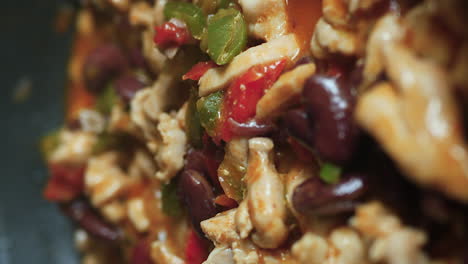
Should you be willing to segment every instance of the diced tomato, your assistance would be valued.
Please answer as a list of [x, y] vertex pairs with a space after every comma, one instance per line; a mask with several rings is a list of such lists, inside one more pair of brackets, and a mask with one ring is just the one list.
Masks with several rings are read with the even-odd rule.
[[[254, 117], [256, 113], [256, 107], [258, 102], [265, 93], [266, 90], [272, 86], [274, 82], [278, 79], [280, 75], [287, 63], [286, 58], [266, 65], [257, 65], [252, 67], [245, 73], [234, 81], [229, 87], [224, 100], [223, 109], [223, 116], [225, 120], [231, 118], [239, 123], [243, 123]], [[225, 121], [222, 129], [221, 136], [224, 141], [229, 141], [234, 135]]]
[[227, 209], [232, 209], [237, 207], [238, 206], [237, 202], [233, 199], [224, 194], [223, 194], [216, 197], [214, 202], [219, 205], [224, 207]]
[[200, 264], [204, 262], [207, 258], [208, 256], [208, 252], [206, 243], [196, 234], [194, 230], [190, 231], [185, 251], [185, 256], [186, 264]]
[[194, 65], [182, 78], [184, 80], [190, 79], [196, 81], [198, 81], [208, 70], [217, 66], [213, 61], [207, 61], [205, 62], [200, 62]]
[[177, 47], [181, 46], [185, 44], [190, 41], [191, 35], [186, 27], [179, 26], [171, 22], [167, 22], [162, 25], [154, 28], [156, 33], [154, 37], [154, 41], [160, 48], [165, 48], [173, 46]]
[[75, 166], [59, 164], [49, 164], [49, 171], [51, 175], [47, 185], [44, 191], [44, 196], [47, 200], [55, 202], [64, 202], [69, 201], [79, 196], [83, 192], [84, 184], [84, 173], [85, 169], [84, 166]]

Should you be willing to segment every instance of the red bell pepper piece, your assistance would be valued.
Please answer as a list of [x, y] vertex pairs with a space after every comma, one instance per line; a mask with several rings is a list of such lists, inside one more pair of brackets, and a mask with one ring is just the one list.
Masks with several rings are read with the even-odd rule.
[[44, 196], [47, 200], [55, 202], [64, 202], [69, 201], [79, 196], [83, 192], [84, 186], [84, 176], [85, 166], [75, 166], [60, 164], [49, 164], [49, 171], [51, 176], [46, 187], [44, 191]]
[[179, 26], [171, 22], [167, 22], [159, 26], [154, 28], [156, 33], [154, 37], [154, 41], [160, 48], [165, 48], [173, 46], [177, 47], [181, 46], [185, 44], [190, 40], [191, 36], [187, 28]]
[[[256, 113], [256, 107], [258, 102], [265, 93], [266, 90], [272, 86], [274, 82], [278, 79], [280, 75], [287, 63], [286, 58], [266, 65], [257, 65], [252, 67], [245, 73], [233, 82], [228, 89], [224, 100], [223, 109], [223, 114], [224, 120], [231, 118], [239, 123], [243, 123], [254, 117]], [[223, 140], [228, 141], [234, 136], [226, 122], [224, 122], [221, 135]]]
[[190, 79], [196, 81], [198, 81], [208, 70], [217, 66], [213, 61], [207, 61], [205, 62], [200, 62], [194, 65], [182, 78], [184, 80]]
[[197, 235], [195, 231], [191, 230], [188, 239], [185, 251], [185, 256], [186, 264], [200, 264], [204, 262], [207, 258], [208, 256], [208, 252], [206, 243]]
[[214, 201], [217, 204], [223, 207], [227, 210], [232, 209], [238, 207], [238, 203], [233, 199], [224, 194], [217, 196]]

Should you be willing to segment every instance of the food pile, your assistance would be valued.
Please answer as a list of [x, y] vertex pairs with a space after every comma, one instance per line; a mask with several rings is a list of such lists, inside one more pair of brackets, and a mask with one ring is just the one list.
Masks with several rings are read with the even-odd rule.
[[65, 125], [41, 139], [41, 148], [51, 175], [43, 193], [46, 199], [57, 204], [77, 226], [75, 240], [84, 264], [119, 263], [144, 264], [215, 264], [286, 263], [309, 264], [468, 264], [468, 152], [466, 127], [468, 114], [468, 4], [462, 0], [207, 0], [181, 1], [152, 0], [76, 0], [76, 37], [70, 61]]

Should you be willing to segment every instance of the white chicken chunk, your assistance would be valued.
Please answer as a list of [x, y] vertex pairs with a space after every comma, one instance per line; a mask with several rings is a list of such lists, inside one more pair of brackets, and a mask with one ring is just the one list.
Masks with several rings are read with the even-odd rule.
[[297, 98], [301, 94], [305, 82], [307, 78], [314, 74], [316, 68], [314, 64], [310, 63], [310, 64], [301, 65], [294, 69], [281, 75], [280, 77], [259, 101], [256, 108], [256, 119], [263, 119], [268, 118], [277, 113], [290, 103], [292, 99]]
[[284, 199], [284, 186], [276, 170], [272, 159], [273, 143], [271, 139], [265, 138], [253, 138], [249, 140], [249, 165], [247, 171], [246, 178], [248, 190], [248, 197], [247, 197], [249, 213], [254, 229], [255, 229], [252, 235], [252, 239], [257, 246], [264, 248], [276, 248], [285, 240], [288, 233], [288, 230], [285, 224], [286, 212], [286, 207]]
[[242, 7], [243, 13], [248, 24], [249, 34], [253, 37], [269, 41], [289, 32], [286, 5], [286, 0], [240, 0], [239, 3]]

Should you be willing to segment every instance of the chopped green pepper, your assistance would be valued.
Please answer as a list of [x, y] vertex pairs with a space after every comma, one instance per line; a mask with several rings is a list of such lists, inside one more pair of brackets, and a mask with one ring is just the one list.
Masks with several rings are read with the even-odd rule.
[[231, 3], [231, 1], [229, 0], [200, 0], [198, 3], [198, 4], [206, 14], [212, 14], [218, 10], [219, 9], [224, 8], [228, 8]]
[[242, 14], [240, 11], [233, 8], [219, 10], [209, 21], [207, 29], [208, 47], [208, 53], [212, 59], [214, 61], [219, 65], [223, 65], [228, 63], [246, 47], [247, 39], [247, 26]]
[[102, 133], [98, 136], [97, 141], [93, 147], [92, 153], [96, 155], [102, 153], [115, 147], [118, 146], [119, 138], [116, 134], [112, 134], [104, 132], [105, 133]]
[[183, 210], [179, 199], [177, 195], [177, 185], [175, 180], [172, 180], [172, 181], [162, 187], [162, 209], [165, 214], [172, 217], [177, 217], [182, 215], [183, 214]]
[[329, 184], [334, 184], [338, 182], [339, 181], [342, 170], [341, 168], [333, 164], [329, 163], [324, 163], [321, 168], [320, 173], [319, 175], [322, 180]]
[[197, 102], [198, 97], [196, 88], [192, 88], [188, 102], [188, 106], [186, 114], [186, 124], [187, 122], [186, 131], [187, 137], [189, 142], [193, 147], [197, 148], [201, 148], [202, 146], [203, 127], [201, 126], [199, 114], [197, 110]]
[[221, 109], [224, 96], [224, 91], [219, 91], [206, 96], [201, 98], [197, 101], [196, 105], [199, 115], [201, 125], [205, 128], [207, 133], [211, 136], [216, 136], [216, 131], [218, 123], [221, 117]]
[[191, 3], [183, 2], [167, 2], [164, 9], [164, 14], [166, 18], [170, 19], [171, 18], [176, 18], [181, 20], [185, 22], [189, 30], [194, 38], [200, 39], [204, 28], [206, 24], [206, 18], [201, 8]]
[[41, 138], [40, 143], [40, 150], [43, 157], [46, 161], [49, 159], [54, 150], [58, 147], [59, 143], [59, 140], [60, 130], [55, 130], [50, 132]]
[[105, 115], [109, 115], [111, 112], [113, 106], [116, 102], [118, 99], [118, 95], [117, 95], [113, 85], [108, 85], [104, 91], [98, 96], [96, 103], [96, 110]]

